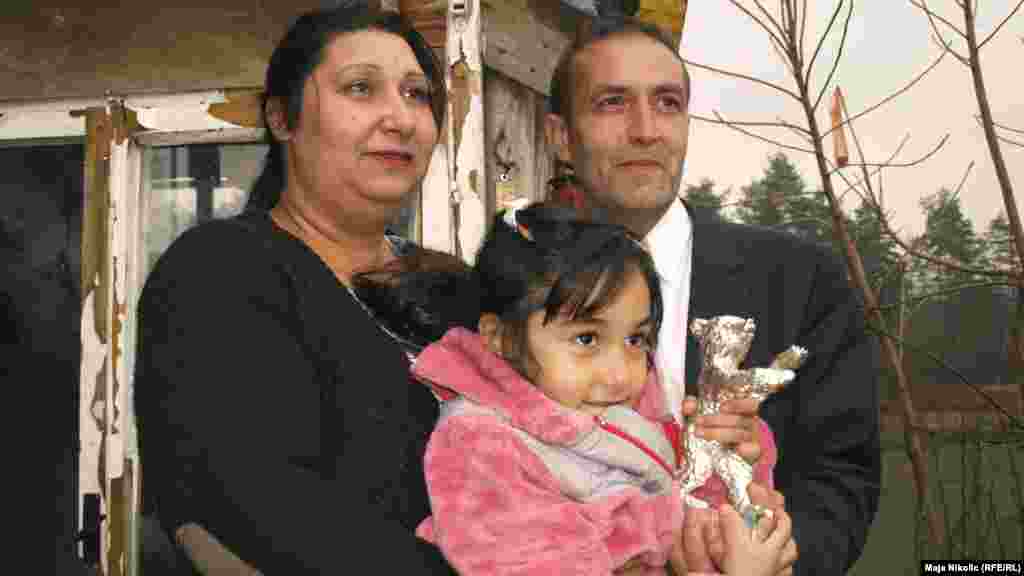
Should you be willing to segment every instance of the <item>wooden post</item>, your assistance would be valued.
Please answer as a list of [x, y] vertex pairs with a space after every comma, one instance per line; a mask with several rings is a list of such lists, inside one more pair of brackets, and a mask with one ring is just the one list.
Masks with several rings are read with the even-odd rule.
[[484, 135], [482, 34], [480, 0], [449, 0], [447, 13], [446, 76], [449, 92], [448, 113], [446, 118], [447, 128], [448, 175], [451, 186], [452, 234], [452, 253], [468, 262], [474, 258], [487, 226], [486, 172], [484, 158], [485, 140]]

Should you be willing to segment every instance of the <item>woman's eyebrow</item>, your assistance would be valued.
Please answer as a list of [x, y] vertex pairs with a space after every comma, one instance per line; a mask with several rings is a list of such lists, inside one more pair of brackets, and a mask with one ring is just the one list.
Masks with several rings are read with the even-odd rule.
[[[339, 68], [336, 73], [337, 76], [342, 76], [352, 71], [380, 72], [383, 68], [379, 64], [368, 62], [362, 62], [345, 65]], [[427, 76], [418, 69], [409, 69], [403, 75], [403, 80], [427, 80]]]

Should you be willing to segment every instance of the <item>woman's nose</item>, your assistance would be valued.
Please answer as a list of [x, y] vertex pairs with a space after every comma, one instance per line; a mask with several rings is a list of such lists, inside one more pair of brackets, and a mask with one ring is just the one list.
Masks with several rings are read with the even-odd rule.
[[403, 136], [411, 135], [415, 128], [415, 117], [414, 104], [410, 102], [400, 90], [392, 92], [386, 103], [386, 113], [382, 123], [385, 130], [397, 132]]

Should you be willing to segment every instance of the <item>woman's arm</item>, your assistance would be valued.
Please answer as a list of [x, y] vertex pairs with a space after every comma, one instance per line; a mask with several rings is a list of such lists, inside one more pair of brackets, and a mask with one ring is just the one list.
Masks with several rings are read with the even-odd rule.
[[[135, 386], [146, 497], [170, 535], [189, 522], [200, 525], [256, 569], [266, 574], [339, 574], [355, 565], [373, 565], [385, 573], [426, 574], [431, 563], [442, 573], [440, 558], [395, 519], [382, 514], [362, 489], [348, 489], [354, 483], [325, 477], [317, 470], [325, 451], [333, 463], [329, 445], [342, 440], [324, 436], [315, 370], [302, 347], [295, 316], [288, 308], [289, 290], [285, 277], [264, 261], [250, 234], [191, 235], [167, 253], [147, 282], [139, 308], [140, 340]], [[351, 343], [353, 354], [370, 354], [354, 336]], [[353, 461], [353, 474], [374, 462]], [[357, 438], [358, 442], [373, 443], [373, 438]]]

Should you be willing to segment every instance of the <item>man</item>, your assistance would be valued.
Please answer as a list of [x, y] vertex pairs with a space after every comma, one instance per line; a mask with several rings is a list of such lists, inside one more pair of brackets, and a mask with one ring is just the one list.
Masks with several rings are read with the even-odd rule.
[[[546, 119], [546, 137], [560, 161], [572, 167], [586, 210], [625, 225], [646, 238], [664, 281], [665, 313], [656, 362], [673, 406], [680, 404], [672, 394], [685, 381], [692, 395], [698, 365], [696, 348], [686, 329], [689, 319], [724, 314], [755, 318], [758, 330], [747, 363], [765, 366], [775, 354], [796, 343], [810, 350], [808, 358], [788, 387], [760, 405], [745, 403], [723, 407], [723, 414], [697, 423], [708, 437], [739, 448], [742, 454], [756, 453], [751, 424], [758, 412], [774, 432], [780, 450], [774, 483], [784, 496], [799, 553], [794, 572], [803, 575], [844, 574], [861, 553], [878, 504], [880, 473], [876, 345], [865, 331], [861, 308], [847, 281], [844, 267], [823, 247], [808, 244], [783, 233], [725, 222], [685, 205], [676, 195], [688, 145], [689, 76], [672, 43], [653, 27], [623, 18], [600, 18], [566, 51], [552, 81], [551, 113]], [[692, 414], [695, 406], [689, 401], [685, 414]]]

